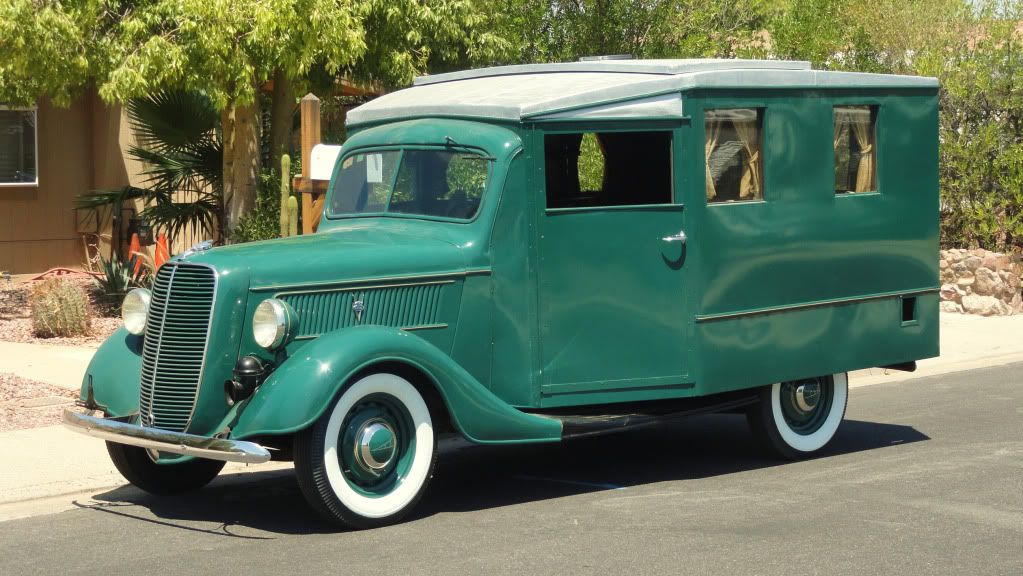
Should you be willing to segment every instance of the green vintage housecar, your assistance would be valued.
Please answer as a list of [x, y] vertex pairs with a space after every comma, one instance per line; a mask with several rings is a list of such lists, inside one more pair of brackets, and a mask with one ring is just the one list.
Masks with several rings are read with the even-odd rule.
[[815, 71], [803, 62], [721, 60], [599, 61], [503, 67], [422, 77], [410, 88], [381, 97], [349, 112], [350, 137], [337, 159], [318, 233], [293, 238], [216, 248], [197, 246], [158, 269], [152, 290], [136, 290], [123, 303], [124, 326], [99, 349], [85, 376], [80, 397], [89, 414], [69, 410], [66, 425], [106, 440], [115, 466], [136, 486], [156, 494], [196, 489], [213, 479], [226, 461], [294, 460], [301, 489], [316, 510], [337, 523], [362, 529], [395, 521], [417, 504], [434, 470], [438, 433], [452, 432], [480, 444], [556, 442], [700, 412], [745, 411], [755, 436], [778, 456], [793, 458], [816, 452], [830, 442], [845, 414], [849, 370], [880, 366], [912, 370], [916, 360], [938, 355], [937, 82], [929, 78]]

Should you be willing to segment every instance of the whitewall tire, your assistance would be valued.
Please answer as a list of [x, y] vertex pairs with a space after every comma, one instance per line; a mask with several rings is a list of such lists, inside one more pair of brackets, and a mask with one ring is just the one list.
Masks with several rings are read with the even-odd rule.
[[400, 520], [421, 498], [432, 475], [436, 459], [436, 444], [432, 417], [426, 402], [416, 387], [400, 376], [389, 373], [375, 373], [361, 377], [349, 384], [315, 424], [296, 437], [295, 464], [300, 486], [310, 504], [328, 520], [346, 527], [360, 529], [386, 525]]
[[810, 455], [822, 449], [832, 440], [844, 418], [848, 399], [848, 378], [846, 372], [833, 375], [772, 384], [760, 389], [760, 401], [747, 412], [748, 420], [753, 431], [762, 445], [776, 455], [790, 459], [796, 459]]

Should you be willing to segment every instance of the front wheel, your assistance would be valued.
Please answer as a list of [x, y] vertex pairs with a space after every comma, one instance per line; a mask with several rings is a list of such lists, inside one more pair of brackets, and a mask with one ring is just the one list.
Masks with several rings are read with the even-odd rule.
[[330, 521], [348, 528], [363, 529], [385, 525], [398, 521], [413, 508], [423, 494], [433, 471], [436, 458], [436, 445], [431, 414], [421, 394], [410, 382], [392, 373], [378, 373], [365, 376], [350, 384], [313, 426], [295, 437], [295, 465], [300, 487], [313, 508]]
[[832, 375], [779, 383], [763, 387], [760, 392], [760, 401], [747, 412], [748, 423], [762, 445], [774, 454], [789, 459], [796, 459], [810, 455], [826, 446], [835, 435], [844, 417], [848, 396], [848, 380], [846, 372]]
[[183, 463], [158, 465], [146, 449], [107, 441], [108, 452], [116, 468], [130, 483], [143, 490], [152, 494], [162, 495], [182, 493], [196, 490], [204, 486], [214, 479], [224, 467], [225, 462], [197, 458]]

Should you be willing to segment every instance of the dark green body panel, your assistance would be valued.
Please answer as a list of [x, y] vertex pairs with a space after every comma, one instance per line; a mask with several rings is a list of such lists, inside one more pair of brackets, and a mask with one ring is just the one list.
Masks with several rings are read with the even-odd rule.
[[686, 319], [682, 244], [662, 242], [662, 237], [678, 233], [684, 227], [681, 206], [671, 205], [619, 210], [546, 211], [541, 217], [539, 280], [540, 350], [543, 374], [541, 389], [545, 405], [569, 402], [578, 394], [629, 390], [634, 387], [669, 386], [685, 383], [683, 325]]
[[321, 337], [307, 345], [280, 367], [261, 387], [233, 427], [232, 436], [240, 438], [258, 435], [294, 432], [309, 425], [325, 410], [342, 386], [357, 372], [379, 362], [394, 361], [410, 365], [426, 373], [442, 395], [457, 430], [470, 440], [481, 443], [499, 443], [507, 441], [558, 441], [561, 436], [561, 423], [557, 420], [526, 414], [512, 408], [484, 388], [449, 356], [412, 333], [378, 326], [359, 326]]
[[[704, 107], [764, 107], [764, 202], [709, 205], [703, 199], [703, 178], [684, 192], [690, 213], [690, 276], [694, 278], [696, 366], [697, 395], [804, 377], [926, 358], [938, 355], [938, 289], [937, 97], [928, 91], [887, 94], [844, 92], [787, 93], [750, 91], [748, 97], [695, 94], [685, 101], [694, 122], [685, 146], [702, 150]], [[877, 193], [834, 194], [834, 155], [832, 145], [832, 107], [841, 104], [877, 104]], [[917, 304], [918, 323], [902, 327], [900, 293], [923, 292]], [[689, 154], [684, 170], [691, 174], [703, 171], [703, 156]], [[783, 308], [808, 304], [824, 304], [814, 308], [787, 311]], [[894, 295], [880, 300], [857, 301], [886, 294]], [[779, 311], [753, 315], [748, 313], [774, 309]], [[826, 305], [835, 301], [851, 301], [840, 305]]]
[[[514, 124], [427, 118], [366, 127], [353, 133], [341, 153], [397, 145], [438, 146], [447, 138], [491, 156], [490, 182], [477, 215], [470, 221], [403, 215], [324, 218], [317, 234], [213, 249], [187, 259], [217, 269], [219, 286], [206, 367], [191, 432], [209, 435], [230, 426], [233, 438], [291, 433], [315, 421], [352, 374], [376, 362], [397, 361], [418, 368], [441, 393], [457, 429], [471, 440], [487, 443], [557, 440], [562, 432], [559, 422], [518, 410], [699, 396], [786, 380], [921, 359], [938, 354], [937, 97], [933, 90], [732, 90], [683, 93], [684, 120], [584, 121]], [[547, 131], [670, 130], [673, 144], [673, 204], [627, 209], [546, 210], [543, 137]], [[703, 112], [704, 108], [764, 107], [764, 201], [708, 206], [705, 199]], [[838, 103], [879, 105], [877, 143], [878, 193], [834, 195], [831, 108]], [[90, 366], [97, 401], [118, 416], [138, 410], [139, 344], [121, 330], [102, 346]], [[276, 355], [260, 349], [251, 338], [251, 317], [259, 301], [278, 296], [304, 307], [305, 331]], [[229, 411], [222, 388], [238, 355], [255, 354], [278, 367], [249, 401]], [[349, 312], [352, 301], [376, 290], [390, 312], [372, 311], [381, 325], [354, 325]], [[401, 308], [430, 286], [431, 309], [411, 326]], [[903, 324], [901, 296], [917, 296], [916, 319]], [[660, 239], [682, 230], [689, 236], [685, 248]]]
[[98, 405], [104, 407], [109, 416], [123, 416], [137, 412], [139, 408], [142, 338], [129, 333], [122, 326], [102, 344], [92, 358], [83, 379], [80, 397], [83, 401], [88, 398], [90, 378], [92, 382], [94, 399]]

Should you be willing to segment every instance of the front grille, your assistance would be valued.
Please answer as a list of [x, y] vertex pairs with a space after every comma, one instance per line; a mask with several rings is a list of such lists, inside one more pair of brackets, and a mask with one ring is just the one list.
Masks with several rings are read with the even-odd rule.
[[181, 263], [168, 263], [160, 268], [153, 283], [152, 296], [143, 349], [140, 395], [140, 412], [142, 425], [175, 431], [185, 431], [189, 424], [197, 398], [203, 370], [216, 287], [216, 275], [213, 269], [205, 266]]
[[[412, 285], [358, 288], [329, 291], [282, 294], [278, 296], [292, 307], [299, 319], [299, 331], [296, 337], [311, 337], [350, 326], [371, 324], [407, 328], [437, 325], [443, 287], [451, 282], [446, 281]], [[364, 310], [360, 318], [353, 309], [354, 301], [362, 301]]]

